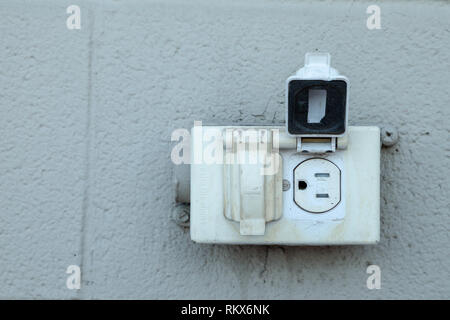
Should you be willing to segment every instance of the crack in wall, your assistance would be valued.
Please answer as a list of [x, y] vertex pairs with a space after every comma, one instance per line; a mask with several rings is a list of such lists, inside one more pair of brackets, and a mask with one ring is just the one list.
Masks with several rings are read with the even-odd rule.
[[90, 198], [90, 186], [91, 168], [90, 164], [91, 158], [91, 140], [92, 131], [91, 133], [92, 123], [92, 76], [93, 44], [94, 25], [95, 21], [94, 10], [88, 10], [88, 17], [89, 38], [88, 43], [88, 63], [87, 86], [87, 100], [86, 123], [85, 142], [86, 140], [85, 151], [85, 168], [84, 177], [85, 183], [82, 204], [81, 233], [80, 231], [80, 249], [79, 247], [80, 257], [81, 283], [80, 290], [77, 291], [77, 298], [82, 298], [82, 289], [86, 282], [84, 281], [85, 251], [86, 234], [87, 216]]

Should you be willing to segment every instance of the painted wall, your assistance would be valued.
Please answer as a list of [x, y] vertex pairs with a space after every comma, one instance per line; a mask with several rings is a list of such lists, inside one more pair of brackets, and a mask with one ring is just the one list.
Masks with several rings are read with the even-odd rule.
[[[450, 4], [444, 1], [396, 1], [364, 2], [336, 1], [124, 1], [0, 1], [0, 298], [283, 298], [287, 299], [338, 298], [450, 298], [449, 134]], [[392, 125], [400, 131], [399, 144], [382, 150], [381, 244], [373, 247], [265, 247], [197, 245], [190, 241], [189, 231], [172, 222], [170, 215], [174, 202], [170, 134], [176, 128], [191, 128], [195, 119], [207, 124], [281, 124], [284, 120], [284, 80], [303, 64], [304, 52], [318, 50], [332, 53], [332, 65], [351, 80], [349, 124], [368, 125]], [[382, 272], [382, 290], [366, 289], [366, 266], [378, 264]], [[81, 7], [81, 30], [66, 29], [66, 8], [73, 3]], [[68, 290], [66, 268], [71, 264], [82, 266], [81, 290]], [[381, 7], [381, 30], [368, 30], [366, 8], [373, 3]]]

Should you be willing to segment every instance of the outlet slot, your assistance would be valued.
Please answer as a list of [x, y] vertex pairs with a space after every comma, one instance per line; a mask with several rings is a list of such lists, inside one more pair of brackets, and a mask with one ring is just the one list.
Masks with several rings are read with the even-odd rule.
[[301, 180], [299, 181], [298, 182], [298, 189], [303, 190], [305, 190], [307, 187], [307, 183], [305, 181]]
[[329, 194], [316, 194], [316, 198], [329, 198]]
[[326, 178], [330, 177], [330, 174], [328, 173], [315, 173], [315, 177], [322, 177]]

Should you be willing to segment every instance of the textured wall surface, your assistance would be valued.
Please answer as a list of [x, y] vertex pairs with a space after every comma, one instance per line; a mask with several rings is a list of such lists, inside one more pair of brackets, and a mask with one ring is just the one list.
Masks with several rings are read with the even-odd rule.
[[[450, 298], [449, 133], [450, 100], [449, 89], [450, 61], [450, 3], [442, 1], [384, 1], [376, 3], [381, 7], [381, 30], [368, 30], [366, 8], [374, 2], [326, 1], [155, 1], [24, 1], [0, 0], [0, 298], [283, 298], [287, 299], [340, 298], [386, 299], [405, 298]], [[197, 245], [190, 241], [188, 229], [181, 228], [169, 218], [174, 202], [170, 133], [177, 128], [190, 128], [196, 119], [208, 124], [278, 124], [284, 121], [284, 81], [302, 65], [304, 52], [318, 50], [332, 53], [332, 65], [350, 79], [350, 125], [391, 125], [399, 129], [400, 143], [382, 150], [381, 242], [377, 246], [331, 247], [268, 247]], [[378, 291], [366, 289], [366, 267], [372, 263], [381, 266], [383, 287]], [[66, 267], [73, 264], [82, 266], [81, 290], [66, 289]], [[66, 8], [73, 3], [81, 7], [81, 30], [66, 29]]]

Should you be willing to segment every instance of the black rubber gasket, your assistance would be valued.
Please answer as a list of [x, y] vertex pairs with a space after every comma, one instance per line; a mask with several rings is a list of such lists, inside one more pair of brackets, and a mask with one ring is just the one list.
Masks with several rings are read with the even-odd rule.
[[[308, 134], [331, 134], [336, 135], [343, 134], [345, 130], [347, 90], [347, 83], [343, 80], [334, 80], [330, 81], [320, 80], [291, 80], [288, 86], [288, 132], [293, 135]], [[326, 90], [327, 94], [326, 101], [326, 109], [324, 118], [318, 123], [308, 123], [307, 119], [308, 109], [309, 89]]]

